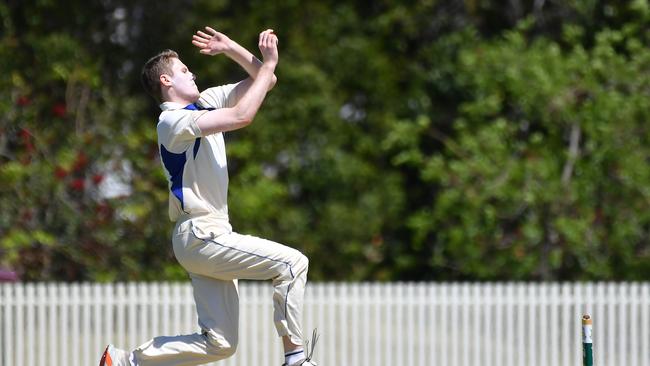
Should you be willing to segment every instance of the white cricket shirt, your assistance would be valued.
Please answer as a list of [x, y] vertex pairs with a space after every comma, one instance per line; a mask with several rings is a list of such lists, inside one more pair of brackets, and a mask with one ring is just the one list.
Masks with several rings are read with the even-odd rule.
[[204, 108], [215, 109], [234, 106], [237, 100], [235, 89], [236, 83], [207, 89], [201, 93], [199, 100], [195, 104], [186, 105], [170, 102], [166, 102], [160, 105], [162, 110], [157, 126], [158, 140], [162, 165], [169, 183], [169, 217], [173, 221], [184, 215], [199, 216], [208, 214], [212, 217], [216, 217], [225, 227], [229, 228], [227, 199], [228, 177], [226, 154], [223, 133], [203, 135], [195, 122], [207, 112]]

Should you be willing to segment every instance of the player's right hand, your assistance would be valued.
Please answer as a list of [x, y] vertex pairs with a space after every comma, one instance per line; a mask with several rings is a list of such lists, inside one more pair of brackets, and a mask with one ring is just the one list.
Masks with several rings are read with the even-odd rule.
[[193, 37], [192, 44], [193, 44], [200, 49], [200, 53], [208, 55], [215, 55], [226, 52], [230, 49], [231, 41], [225, 34], [219, 32], [208, 26], [205, 26], [206, 33], [202, 31], [197, 31]]
[[279, 59], [278, 48], [278, 37], [274, 34], [272, 29], [268, 29], [260, 33], [259, 38], [259, 48], [262, 54], [264, 64], [270, 64], [273, 66], [277, 65]]

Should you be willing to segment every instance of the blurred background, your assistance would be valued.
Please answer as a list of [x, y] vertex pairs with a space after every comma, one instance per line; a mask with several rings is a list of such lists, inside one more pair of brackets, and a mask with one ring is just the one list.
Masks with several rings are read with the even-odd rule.
[[12, 281], [163, 281], [187, 279], [171, 252], [166, 183], [159, 160], [155, 128], [159, 107], [143, 90], [138, 79], [143, 62], [162, 49], [173, 48], [196, 75], [199, 88], [239, 81], [247, 74], [225, 56], [201, 56], [190, 43], [193, 32], [209, 24], [258, 55], [257, 34], [271, 27], [280, 38], [279, 80], [251, 127], [226, 134], [231, 180], [229, 201], [231, 220], [236, 231], [265, 237], [300, 249], [311, 258], [310, 279], [317, 281], [525, 281], [640, 280], [650, 277], [650, 8], [648, 1], [469, 0], [371, 1], [227, 1], [7, 0], [0, 7], [0, 277]]

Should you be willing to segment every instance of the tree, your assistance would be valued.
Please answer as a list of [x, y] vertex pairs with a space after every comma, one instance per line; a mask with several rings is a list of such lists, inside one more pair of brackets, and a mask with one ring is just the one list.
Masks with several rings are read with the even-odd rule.
[[140, 67], [153, 53], [173, 47], [198, 77], [199, 87], [241, 80], [246, 74], [226, 58], [200, 56], [189, 42], [195, 30], [209, 23], [254, 51], [258, 32], [271, 26], [280, 37], [279, 81], [252, 126], [226, 135], [231, 176], [230, 213], [235, 229], [295, 246], [311, 257], [310, 278], [323, 280], [594, 279], [636, 279], [648, 275], [647, 159], [648, 71], [648, 1], [619, 3], [577, 2], [384, 1], [371, 3], [355, 1], [217, 2], [203, 0], [174, 2], [160, 8], [151, 0], [132, 1], [71, 2], [67, 9], [47, 1], [8, 2], [0, 5], [2, 27], [0, 54], [1, 83], [0, 185], [0, 266], [16, 268], [24, 280], [111, 280], [182, 279], [186, 276], [171, 254], [167, 217], [167, 186], [160, 166], [154, 126], [159, 110], [138, 84]]
[[[642, 45], [647, 42], [633, 22], [620, 30], [602, 30], [596, 34], [594, 48], [586, 49], [574, 39], [583, 33], [579, 26], [565, 26], [565, 38], [560, 42], [527, 36], [529, 24], [507, 32], [500, 38], [484, 43], [471, 34], [459, 39], [452, 36], [447, 42], [466, 45], [453, 59], [454, 86], [466, 94], [452, 121], [436, 116], [435, 111], [397, 124], [384, 143], [394, 154], [394, 162], [419, 174], [420, 185], [430, 187], [430, 197], [406, 219], [413, 234], [411, 247], [400, 251], [403, 256], [428, 259], [420, 268], [429, 268], [434, 278], [513, 279], [640, 279], [648, 276], [648, 211], [650, 202], [647, 189], [648, 133], [647, 129], [650, 53]], [[421, 76], [439, 88], [446, 79], [432, 71]], [[443, 144], [443, 149], [430, 151], [431, 144]]]

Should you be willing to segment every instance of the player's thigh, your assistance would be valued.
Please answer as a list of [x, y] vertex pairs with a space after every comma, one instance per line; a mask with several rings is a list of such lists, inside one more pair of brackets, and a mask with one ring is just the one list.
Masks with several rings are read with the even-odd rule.
[[230, 233], [211, 238], [200, 238], [190, 232], [177, 235], [174, 240], [174, 252], [179, 263], [189, 272], [221, 280], [245, 279], [262, 280], [285, 278], [291, 279], [297, 273], [304, 271], [307, 266], [307, 258], [297, 250], [279, 243], [249, 235], [243, 235], [236, 233]]
[[210, 241], [216, 253], [220, 253], [226, 263], [221, 263], [218, 271], [225, 275], [235, 278], [257, 280], [267, 280], [282, 277], [292, 278], [295, 274], [307, 269], [307, 259], [300, 251], [285, 245], [269, 240], [249, 235], [244, 235], [236, 233], [229, 233], [218, 237]]

